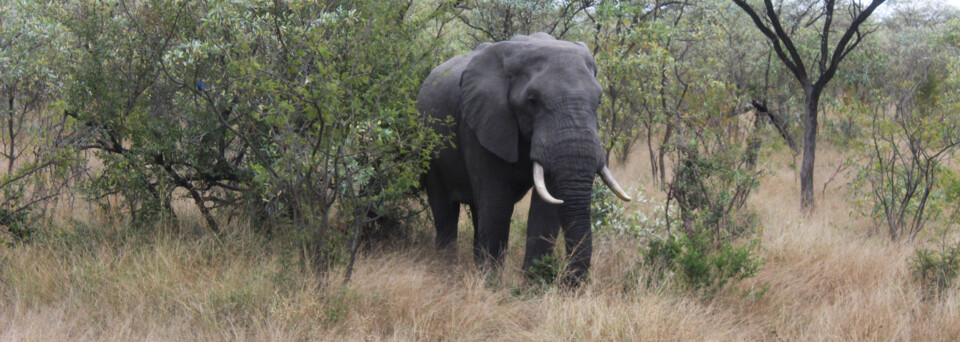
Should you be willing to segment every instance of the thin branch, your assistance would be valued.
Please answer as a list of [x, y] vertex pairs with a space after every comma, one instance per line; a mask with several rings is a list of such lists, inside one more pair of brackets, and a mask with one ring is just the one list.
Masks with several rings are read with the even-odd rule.
[[[817, 87], [823, 87], [834, 75], [840, 63], [847, 54], [855, 47], [859, 44], [863, 37], [859, 32], [859, 28], [876, 9], [879, 5], [883, 4], [886, 0], [872, 0], [869, 6], [859, 13], [859, 15], [855, 18], [837, 44], [833, 51], [829, 65], [827, 69], [816, 82]], [[848, 50], [848, 45], [855, 35], [857, 39]]]

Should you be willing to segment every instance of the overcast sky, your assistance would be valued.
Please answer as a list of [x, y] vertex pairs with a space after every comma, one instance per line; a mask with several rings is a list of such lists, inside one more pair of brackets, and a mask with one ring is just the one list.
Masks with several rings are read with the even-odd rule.
[[912, 7], [917, 8], [917, 7], [921, 8], [926, 7], [923, 5], [931, 5], [936, 3], [948, 5], [960, 11], [960, 0], [888, 0], [878, 9], [877, 14], [880, 16], [887, 14], [895, 8], [902, 6]]
[[903, 2], [916, 4], [931, 3], [939, 2], [951, 5], [960, 9], [960, 0], [887, 0], [885, 6], [887, 5], [894, 4], [903, 3]]

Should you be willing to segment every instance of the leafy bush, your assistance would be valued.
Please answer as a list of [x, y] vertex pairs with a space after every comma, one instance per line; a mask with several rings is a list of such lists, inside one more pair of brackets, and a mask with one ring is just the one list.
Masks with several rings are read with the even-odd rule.
[[465, 34], [471, 47], [484, 42], [508, 40], [517, 34], [531, 34], [537, 32], [545, 32], [559, 38], [563, 38], [570, 31], [578, 29], [578, 20], [587, 19], [577, 15], [585, 12], [599, 1], [593, 0], [512, 0], [508, 1], [500, 0], [470, 0], [466, 1], [446, 1], [450, 4], [460, 9], [457, 13], [459, 20], [465, 27]]
[[91, 152], [104, 165], [82, 186], [89, 197], [106, 207], [124, 209], [135, 222], [148, 222], [163, 217], [178, 218], [172, 204], [179, 196], [191, 200], [213, 233], [221, 232], [221, 217], [244, 216], [267, 233], [286, 228], [298, 243], [314, 242], [311, 254], [318, 270], [356, 250], [363, 228], [378, 222], [399, 222], [415, 208], [416, 187], [438, 137], [426, 128], [413, 103], [421, 81], [431, 69], [434, 41], [423, 38], [428, 26], [444, 18], [442, 10], [417, 12], [409, 0], [378, 1], [366, 0], [327, 2], [275, 1], [77, 1], [55, 7], [50, 13], [64, 28], [73, 61], [66, 69], [63, 100], [66, 116], [87, 132], [88, 138], [74, 145], [78, 150]]
[[[598, 62], [603, 68], [602, 81], [610, 101], [601, 103], [601, 126], [619, 126], [607, 140], [611, 150], [619, 145], [623, 154], [640, 132], [646, 134], [654, 177], [667, 192], [667, 198], [662, 207], [655, 207], [656, 219], [648, 221], [643, 213], [627, 215], [608, 207], [600, 196], [597, 224], [601, 227], [614, 227], [618, 231], [638, 232], [640, 237], [650, 239], [641, 249], [645, 257], [643, 262], [655, 274], [680, 274], [682, 282], [696, 289], [712, 292], [721, 287], [730, 279], [751, 276], [759, 264], [752, 247], [733, 244], [755, 232], [758, 220], [746, 206], [746, 200], [757, 186], [760, 173], [757, 169], [761, 144], [761, 133], [767, 119], [759, 110], [744, 114], [744, 95], [747, 85], [711, 72], [726, 68], [731, 60], [742, 59], [744, 55], [724, 55], [720, 46], [729, 33], [723, 27], [699, 26], [692, 18], [705, 18], [716, 14], [712, 6], [679, 6], [647, 11], [646, 3], [630, 1], [629, 5], [607, 4], [598, 7], [597, 38], [608, 40], [598, 50]], [[665, 162], [673, 161], [672, 177], [668, 177]], [[753, 125], [743, 125], [743, 117], [750, 115]], [[609, 218], [610, 213], [615, 213], [624, 219]], [[712, 79], [708, 82], [690, 82], [698, 79]], [[665, 234], [667, 238], [657, 238], [655, 232]], [[660, 140], [656, 147], [653, 136]]]
[[60, 68], [69, 62], [68, 45], [61, 38], [64, 29], [47, 14], [56, 4], [37, 1], [5, 1], [0, 7], [0, 116], [0, 227], [0, 240], [11, 242], [25, 242], [30, 241], [47, 212], [49, 202], [67, 191], [79, 175], [80, 167], [83, 163], [74, 149], [68, 147], [82, 138], [70, 120], [59, 113], [58, 100], [64, 79], [59, 73]]
[[555, 284], [563, 268], [563, 266], [558, 257], [554, 254], [547, 254], [539, 259], [533, 261], [528, 273], [535, 285], [541, 287], [546, 287]]
[[[512, 287], [511, 294], [515, 296], [527, 298], [544, 294], [547, 291], [559, 283], [564, 266], [563, 260], [555, 254], [547, 254], [533, 261], [529, 270], [525, 273], [529, 281], [520, 286]], [[487, 273], [488, 286], [495, 286], [499, 280], [498, 273], [496, 270]]]
[[708, 295], [712, 295], [725, 286], [729, 281], [746, 279], [755, 275], [763, 261], [756, 256], [758, 240], [737, 244], [727, 241], [722, 242], [719, 247], [714, 246], [711, 236], [705, 231], [691, 238], [684, 234], [668, 234], [665, 238], [652, 238], [646, 246], [640, 249], [643, 259], [642, 263], [648, 271], [647, 282], [659, 283], [668, 278], [676, 276], [682, 283], [697, 291], [702, 291]]
[[957, 224], [960, 224], [960, 205], [956, 205], [960, 200], [960, 179], [955, 172], [946, 172], [941, 180], [943, 191], [943, 199], [945, 203], [954, 203], [947, 206], [942, 218], [944, 219], [937, 233], [938, 238], [934, 248], [922, 247], [917, 249], [911, 263], [911, 269], [914, 276], [921, 286], [925, 298], [934, 298], [953, 286], [960, 271], [960, 241], [949, 243], [949, 237], [955, 237]]
[[[657, 282], [672, 274], [678, 274], [680, 282], [693, 289], [711, 296], [732, 280], [741, 280], [753, 276], [763, 262], [755, 254], [760, 240], [753, 237], [758, 227], [758, 220], [753, 212], [746, 207], [746, 198], [758, 184], [758, 172], [754, 170], [749, 158], [757, 158], [749, 148], [718, 150], [705, 149], [695, 152], [687, 144], [675, 169], [674, 177], [669, 186], [670, 191], [668, 201], [674, 198], [679, 209], [680, 222], [678, 226], [669, 225], [666, 237], [653, 239], [641, 250], [645, 263], [651, 271], [650, 280]], [[707, 157], [701, 157], [701, 153], [707, 153]]]
[[876, 94], [856, 103], [861, 109], [850, 112], [863, 117], [865, 132], [859, 146], [864, 161], [852, 184], [857, 193], [856, 205], [864, 215], [874, 220], [878, 228], [883, 227], [892, 240], [915, 239], [928, 224], [945, 218], [941, 214], [953, 204], [945, 199], [942, 178], [951, 172], [949, 168], [960, 140], [960, 122], [956, 114], [960, 108], [960, 63], [956, 58], [960, 50], [950, 42], [955, 34], [951, 23], [943, 22], [938, 25], [912, 25], [904, 17], [890, 21], [895, 34], [882, 35], [878, 57], [884, 60], [880, 75], [874, 77], [884, 80], [874, 86]]
[[757, 221], [753, 213], [745, 208], [747, 196], [758, 186], [759, 173], [739, 162], [739, 158], [747, 158], [749, 151], [732, 148], [726, 151], [712, 151], [713, 155], [702, 158], [697, 152], [688, 152], [676, 166], [674, 178], [670, 185], [670, 198], [675, 198], [679, 209], [684, 233], [690, 238], [709, 231], [715, 244], [719, 246], [722, 241], [740, 236], [756, 227]]
[[36, 231], [34, 224], [36, 220], [32, 217], [30, 210], [11, 211], [0, 209], [0, 232], [6, 233], [11, 238], [11, 241], [5, 241], [4, 235], [0, 235], [0, 244], [6, 244], [11, 245], [15, 243], [23, 243], [30, 242]]
[[[947, 74], [930, 72], [915, 81], [907, 81], [898, 98], [882, 100], [872, 112], [872, 123], [863, 149], [866, 161], [859, 170], [853, 183], [860, 195], [857, 206], [877, 223], [886, 226], [889, 237], [894, 240], [915, 238], [931, 219], [937, 220], [945, 207], [950, 204], [944, 198], [941, 177], [951, 172], [944, 164], [952, 157], [960, 141], [960, 124], [954, 110], [960, 97], [952, 98], [944, 95], [943, 88], [947, 86]], [[893, 112], [888, 111], [888, 107], [893, 107]]]
[[925, 297], [928, 298], [939, 296], [943, 291], [953, 286], [955, 280], [960, 272], [960, 243], [949, 244], [942, 242], [938, 249], [921, 248], [917, 250], [912, 260], [911, 268], [915, 277], [919, 282]]
[[[596, 24], [595, 43], [595, 57], [598, 67], [598, 78], [604, 89], [604, 96], [598, 109], [601, 128], [601, 138], [608, 154], [614, 154], [621, 162], [625, 161], [639, 137], [644, 136], [649, 148], [653, 148], [654, 138], [661, 134], [664, 113], [659, 104], [658, 95], [662, 89], [660, 67], [672, 62], [672, 56], [660, 45], [672, 32], [665, 23], [644, 20], [647, 2], [599, 2], [594, 16]], [[657, 155], [651, 151], [651, 168], [654, 178], [658, 179]]]
[[848, 97], [843, 97], [839, 99], [831, 99], [824, 101], [824, 105], [825, 111], [837, 113], [843, 113], [843, 115], [834, 115], [824, 116], [822, 126], [820, 130], [825, 139], [838, 148], [845, 149], [856, 146], [856, 142], [863, 137], [866, 133], [864, 129], [868, 124], [864, 123], [864, 118], [869, 117], [869, 108], [862, 105], [862, 102], [856, 99]]
[[665, 215], [666, 205], [655, 203], [650, 211], [645, 210], [647, 205], [653, 204], [653, 201], [645, 197], [643, 189], [632, 191], [628, 189], [626, 190], [641, 208], [633, 210], [628, 210], [628, 204], [617, 198], [599, 179], [594, 184], [592, 191], [591, 216], [594, 220], [593, 229], [599, 234], [612, 234], [616, 236], [627, 236], [641, 238], [649, 236], [655, 232], [666, 229], [666, 222], [671, 219], [676, 219], [676, 207], [672, 208], [669, 219]]
[[[645, 282], [658, 285], [668, 279], [675, 279], [683, 286], [710, 296], [714, 294], [730, 282], [754, 276], [763, 262], [757, 255], [759, 240], [753, 236], [758, 227], [758, 219], [753, 212], [744, 207], [746, 198], [757, 185], [758, 173], [735, 161], [745, 155], [717, 151], [711, 160], [702, 159], [679, 166], [670, 187], [673, 200], [653, 207], [653, 214], [638, 210], [628, 213], [624, 203], [616, 199], [601, 184], [595, 184], [592, 205], [594, 228], [599, 234], [610, 233], [619, 236], [631, 236], [645, 243], [639, 248], [642, 256], [640, 263], [644, 271]], [[650, 202], [638, 191], [634, 197], [642, 205]], [[688, 215], [685, 222], [681, 215], [685, 210]], [[668, 208], [670, 202], [677, 204]], [[742, 153], [746, 150], [731, 150]]]

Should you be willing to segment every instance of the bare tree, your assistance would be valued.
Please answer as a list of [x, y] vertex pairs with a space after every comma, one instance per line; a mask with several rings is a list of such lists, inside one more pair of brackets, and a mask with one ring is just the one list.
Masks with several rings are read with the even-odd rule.
[[[750, 17], [755, 25], [772, 44], [778, 57], [790, 71], [801, 85], [804, 93], [804, 135], [803, 158], [801, 168], [801, 207], [807, 214], [815, 210], [814, 193], [814, 168], [818, 122], [818, 109], [821, 94], [828, 83], [835, 76], [837, 69], [844, 58], [848, 56], [871, 31], [861, 29], [868, 17], [886, 0], [871, 0], [866, 6], [864, 1], [852, 0], [847, 8], [850, 20], [839, 41], [833, 42], [830, 38], [832, 33], [837, 30], [834, 14], [837, 9], [837, 0], [814, 1], [798, 3], [797, 13], [791, 15], [792, 26], [785, 28], [784, 23], [790, 23], [781, 19], [782, 1], [775, 5], [772, 0], [763, 0], [763, 11], [759, 12], [745, 0], [731, 0]], [[805, 62], [797, 45], [791, 35], [795, 35], [797, 27], [803, 25], [812, 27], [818, 23], [822, 25], [818, 32], [819, 40], [819, 49], [810, 64]]]

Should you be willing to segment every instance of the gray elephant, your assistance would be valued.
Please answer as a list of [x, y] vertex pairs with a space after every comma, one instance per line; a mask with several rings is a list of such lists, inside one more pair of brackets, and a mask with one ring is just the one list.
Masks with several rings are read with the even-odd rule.
[[433, 70], [420, 89], [417, 106], [422, 115], [429, 118], [433, 129], [450, 140], [435, 155], [423, 180], [436, 226], [436, 242], [439, 250], [455, 245], [461, 203], [468, 205], [472, 213], [475, 257], [485, 265], [500, 265], [507, 245], [513, 207], [533, 185], [538, 195], [532, 196], [527, 227], [526, 250], [523, 267], [527, 271], [535, 259], [551, 253], [562, 226], [568, 255], [567, 282], [578, 283], [586, 274], [591, 264], [592, 244], [590, 203], [592, 183], [598, 173], [616, 195], [626, 201], [630, 200], [614, 179], [605, 165], [605, 154], [598, 135], [598, 118], [596, 112], [603, 91], [596, 78], [596, 63], [585, 44], [558, 40], [544, 32], [528, 36], [517, 36], [508, 41], [482, 44], [470, 53], [452, 58]]

